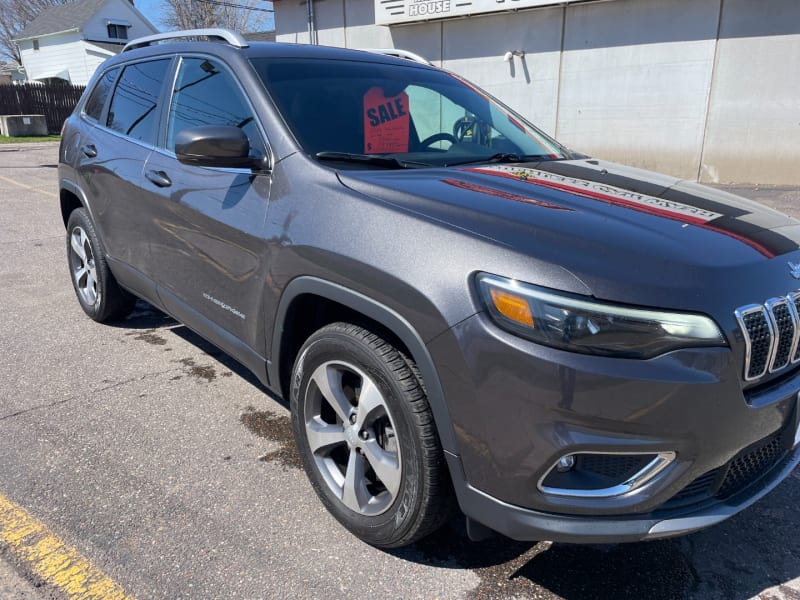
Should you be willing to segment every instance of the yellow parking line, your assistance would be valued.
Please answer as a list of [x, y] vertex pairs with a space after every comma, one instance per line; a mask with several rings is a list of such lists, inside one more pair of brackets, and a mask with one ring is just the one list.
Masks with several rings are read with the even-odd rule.
[[0, 180], [22, 188], [37, 192], [46, 195], [57, 198], [60, 197], [55, 193], [39, 189], [20, 182], [10, 178], [4, 176], [0, 176]]
[[43, 524], [31, 516], [22, 508], [0, 495], [0, 543], [7, 546], [17, 557], [27, 562], [35, 573], [45, 581], [64, 592], [70, 600], [134, 600], [123, 589], [76, 550], [63, 542]]

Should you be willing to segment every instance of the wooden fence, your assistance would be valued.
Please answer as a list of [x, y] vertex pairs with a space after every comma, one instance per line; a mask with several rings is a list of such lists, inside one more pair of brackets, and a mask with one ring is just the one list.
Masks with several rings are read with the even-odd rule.
[[40, 114], [45, 115], [49, 133], [60, 133], [63, 122], [71, 114], [86, 87], [64, 83], [27, 83], [14, 85], [0, 85], [0, 114], [5, 115]]

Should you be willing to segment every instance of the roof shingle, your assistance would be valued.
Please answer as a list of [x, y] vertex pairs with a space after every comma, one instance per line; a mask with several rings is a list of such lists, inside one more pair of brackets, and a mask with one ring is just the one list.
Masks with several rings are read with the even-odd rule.
[[50, 7], [38, 15], [34, 20], [29, 23], [16, 39], [26, 39], [81, 28], [108, 0], [78, 0], [66, 4]]

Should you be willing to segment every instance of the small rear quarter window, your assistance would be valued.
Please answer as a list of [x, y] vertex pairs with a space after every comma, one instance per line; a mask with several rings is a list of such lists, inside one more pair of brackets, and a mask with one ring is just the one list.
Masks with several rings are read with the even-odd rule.
[[87, 116], [96, 121], [100, 120], [102, 113], [115, 81], [119, 72], [119, 67], [108, 70], [99, 78], [86, 103], [84, 111]]
[[155, 128], [158, 112], [158, 102], [161, 89], [172, 59], [160, 59], [127, 65], [119, 78], [114, 91], [106, 119], [106, 123], [109, 128], [129, 137], [148, 143], [153, 143], [156, 136]]

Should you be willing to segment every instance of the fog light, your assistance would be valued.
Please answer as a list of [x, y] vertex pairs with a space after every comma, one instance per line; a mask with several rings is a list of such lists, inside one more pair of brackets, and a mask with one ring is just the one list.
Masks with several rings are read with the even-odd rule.
[[574, 467], [575, 463], [575, 459], [574, 455], [568, 455], [559, 459], [558, 463], [556, 468], [558, 472], [564, 472], [568, 471]]

